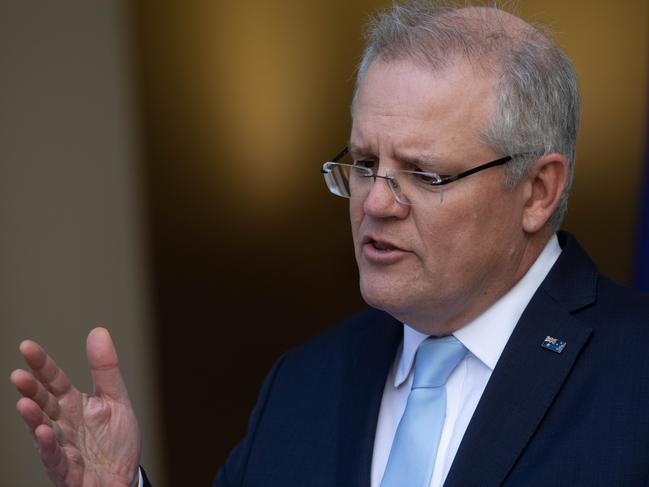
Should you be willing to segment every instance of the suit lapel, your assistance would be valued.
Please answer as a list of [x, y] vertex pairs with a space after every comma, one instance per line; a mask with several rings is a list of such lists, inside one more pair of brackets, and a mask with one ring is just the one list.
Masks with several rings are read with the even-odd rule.
[[384, 313], [377, 313], [373, 315], [376, 319], [361, 331], [351, 345], [351, 349], [346, 351], [349, 358], [344, 372], [346, 376], [341, 382], [341, 403], [339, 407], [339, 439], [337, 465], [337, 485], [369, 486], [374, 440], [381, 401], [386, 379], [395, 357], [396, 351], [403, 335], [403, 325]]
[[[569, 237], [561, 234], [560, 238], [566, 241], [561, 257], [524, 312], [500, 358], [466, 431], [444, 485], [448, 487], [479, 485], [484, 487], [501, 485], [545, 415], [569, 374], [580, 352], [593, 331], [573, 317], [570, 313], [591, 303], [595, 300], [596, 269], [583, 250]], [[566, 342], [565, 348], [559, 353], [541, 347], [546, 335]]]

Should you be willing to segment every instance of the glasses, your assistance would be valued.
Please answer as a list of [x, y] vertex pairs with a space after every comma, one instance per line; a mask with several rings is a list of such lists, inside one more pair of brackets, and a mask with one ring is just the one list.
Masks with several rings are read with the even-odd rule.
[[368, 193], [376, 179], [382, 179], [386, 181], [396, 200], [400, 203], [407, 205], [420, 205], [431, 201], [430, 193], [439, 193], [441, 198], [442, 190], [445, 185], [489, 168], [502, 165], [521, 155], [507, 156], [477, 166], [452, 176], [439, 175], [438, 173], [413, 170], [388, 169], [383, 176], [376, 174], [376, 162], [371, 160], [361, 160], [348, 164], [337, 162], [348, 153], [347, 146], [329, 162], [325, 162], [321, 170], [329, 191], [335, 195], [346, 198], [364, 198]]

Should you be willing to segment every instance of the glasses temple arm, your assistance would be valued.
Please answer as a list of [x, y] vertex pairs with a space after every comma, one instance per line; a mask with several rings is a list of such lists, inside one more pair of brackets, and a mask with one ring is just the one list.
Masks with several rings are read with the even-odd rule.
[[486, 169], [504, 164], [512, 160], [512, 156], [507, 156], [487, 163], [468, 170], [460, 173], [456, 175], [444, 178], [435, 185], [444, 185]]

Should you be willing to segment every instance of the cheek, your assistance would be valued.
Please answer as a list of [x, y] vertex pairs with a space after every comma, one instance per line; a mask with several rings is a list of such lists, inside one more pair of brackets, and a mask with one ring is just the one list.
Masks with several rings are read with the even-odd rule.
[[450, 197], [446, 195], [443, 203], [424, 209], [427, 211], [414, 211], [412, 220], [423, 251], [431, 258], [439, 257], [443, 260], [444, 251], [450, 251], [462, 243], [465, 235], [470, 234], [476, 222], [480, 221], [480, 216], [476, 210], [460, 198]]
[[434, 214], [430, 214], [425, 217], [413, 217], [414, 231], [416, 236], [413, 240], [415, 244], [414, 248], [423, 267], [423, 270], [429, 279], [440, 280], [445, 280], [447, 275], [457, 270], [458, 264], [456, 260], [464, 251], [458, 247], [465, 241], [463, 234], [468, 226], [463, 223], [453, 220], [438, 212]]
[[349, 203], [349, 211], [352, 234], [355, 243], [360, 231], [360, 226], [362, 222], [363, 217], [362, 206], [360, 203], [350, 200]]
[[413, 219], [420, 242], [422, 259], [428, 272], [434, 272], [438, 275], [471, 272], [471, 267], [476, 265], [476, 256], [488, 250], [501, 232], [500, 209], [495, 208], [491, 201], [479, 198], [474, 195], [461, 194], [457, 191], [455, 195], [447, 194], [443, 204], [424, 215], [416, 214]]

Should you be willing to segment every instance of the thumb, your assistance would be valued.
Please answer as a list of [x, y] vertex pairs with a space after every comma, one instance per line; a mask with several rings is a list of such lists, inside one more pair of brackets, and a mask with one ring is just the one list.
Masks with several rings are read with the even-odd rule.
[[94, 386], [94, 394], [107, 396], [119, 402], [129, 402], [127, 390], [118, 367], [118, 359], [117, 354], [108, 330], [102, 327], [97, 327], [90, 332], [87, 339], [86, 350], [88, 362], [90, 366], [91, 375]]

